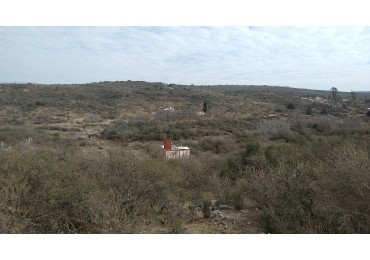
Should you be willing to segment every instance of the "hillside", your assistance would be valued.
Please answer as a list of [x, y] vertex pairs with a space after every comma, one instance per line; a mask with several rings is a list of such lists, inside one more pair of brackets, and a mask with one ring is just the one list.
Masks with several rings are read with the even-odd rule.
[[[370, 174], [370, 117], [366, 114], [370, 105], [370, 93], [338, 93], [335, 99], [330, 91], [310, 90], [268, 86], [201, 86], [125, 81], [67, 85], [18, 84], [0, 84], [0, 186], [1, 191], [0, 204], [0, 233], [285, 233], [368, 233], [370, 229]], [[171, 138], [174, 144], [187, 146], [192, 150], [189, 160], [166, 160], [160, 146], [165, 138]]]

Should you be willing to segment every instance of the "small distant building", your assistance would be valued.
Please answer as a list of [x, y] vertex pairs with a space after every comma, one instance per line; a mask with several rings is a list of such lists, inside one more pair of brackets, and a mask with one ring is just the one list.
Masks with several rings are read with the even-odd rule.
[[172, 107], [168, 107], [164, 109], [164, 111], [173, 112], [174, 112], [174, 108]]
[[170, 139], [165, 139], [164, 141], [164, 145], [161, 146], [164, 150], [166, 158], [167, 159], [188, 159], [190, 156], [190, 148], [185, 146], [176, 146], [172, 144], [172, 140]]

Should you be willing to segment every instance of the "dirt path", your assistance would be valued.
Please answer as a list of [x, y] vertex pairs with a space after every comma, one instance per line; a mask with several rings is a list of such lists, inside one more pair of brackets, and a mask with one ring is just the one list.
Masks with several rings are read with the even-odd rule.
[[210, 219], [201, 218], [190, 223], [185, 226], [185, 233], [196, 234], [257, 234], [264, 233], [260, 223], [260, 211], [254, 207], [250, 207], [239, 211], [234, 209], [216, 210], [212, 211]]

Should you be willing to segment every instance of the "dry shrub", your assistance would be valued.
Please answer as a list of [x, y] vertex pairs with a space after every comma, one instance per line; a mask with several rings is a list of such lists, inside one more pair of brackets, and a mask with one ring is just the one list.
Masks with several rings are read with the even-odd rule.
[[368, 233], [370, 229], [370, 176], [368, 172], [370, 163], [368, 151], [364, 147], [348, 143], [332, 143], [328, 146], [324, 145], [308, 147], [302, 152], [307, 159], [294, 162], [280, 158], [274, 168], [255, 169], [249, 169], [248, 180], [250, 184], [249, 193], [259, 204], [263, 211], [262, 218], [265, 224], [265, 231], [276, 233]]
[[264, 120], [261, 122], [257, 124], [257, 133], [263, 138], [273, 140], [278, 139], [282, 139], [287, 138], [290, 134], [291, 133], [289, 125], [285, 120], [279, 119], [273, 119], [271, 120]]
[[322, 174], [326, 184], [324, 191], [331, 195], [326, 208], [320, 208], [323, 214], [327, 213], [328, 206], [332, 208], [329, 220], [327, 219], [331, 232], [342, 233], [370, 233], [370, 177], [369, 172], [370, 166], [369, 151], [364, 147], [349, 143], [347, 143], [336, 147], [330, 151], [322, 164], [322, 170], [316, 173], [317, 175]]
[[312, 120], [308, 123], [308, 127], [315, 129], [317, 133], [324, 134], [322, 135], [327, 135], [332, 134], [334, 123], [333, 119], [331, 119], [327, 117], [320, 117], [320, 118]]
[[309, 123], [309, 119], [303, 116], [297, 116], [293, 118], [293, 120], [292, 125], [299, 134], [307, 138], [307, 139], [311, 139], [311, 133], [309, 127], [308, 128]]
[[260, 170], [255, 170], [249, 174], [250, 187], [250, 192], [260, 205], [264, 213], [262, 217], [265, 222], [265, 232], [270, 233], [289, 233], [302, 232], [301, 227], [303, 219], [309, 218], [310, 212], [310, 207], [312, 202], [314, 192], [305, 175], [300, 172], [298, 166], [296, 169], [289, 167], [285, 164], [279, 164], [277, 167]]
[[229, 136], [212, 136], [210, 137], [206, 137], [200, 142], [200, 146], [203, 151], [211, 151], [215, 153], [220, 154], [218, 153], [224, 154], [228, 153], [237, 149], [237, 146], [233, 138]]
[[0, 153], [0, 216], [1, 222], [0, 233], [139, 233], [148, 230], [148, 221], [155, 221], [154, 208], [173, 207], [179, 192], [178, 188], [181, 180], [179, 173], [168, 162], [141, 156], [127, 151], [115, 152], [106, 157], [77, 157], [72, 151], [60, 150], [40, 149], [32, 153], [22, 154], [16, 151]]
[[369, 124], [364, 123], [360, 118], [347, 118], [342, 120], [341, 121], [341, 122], [337, 124], [337, 126], [333, 132], [338, 135], [340, 135], [346, 137], [357, 135], [361, 136], [366, 134], [370, 132], [370, 128]]

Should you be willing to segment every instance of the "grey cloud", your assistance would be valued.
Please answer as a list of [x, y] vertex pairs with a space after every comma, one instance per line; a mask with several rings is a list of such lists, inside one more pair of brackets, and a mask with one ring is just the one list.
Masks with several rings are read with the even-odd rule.
[[333, 85], [346, 91], [352, 89], [367, 90], [369, 81], [370, 33], [369, 27], [186, 27], [0, 27], [0, 81], [31, 81], [47, 83], [70, 82], [86, 82], [104, 80], [141, 80], [171, 82], [189, 84], [267, 84], [328, 89]]

